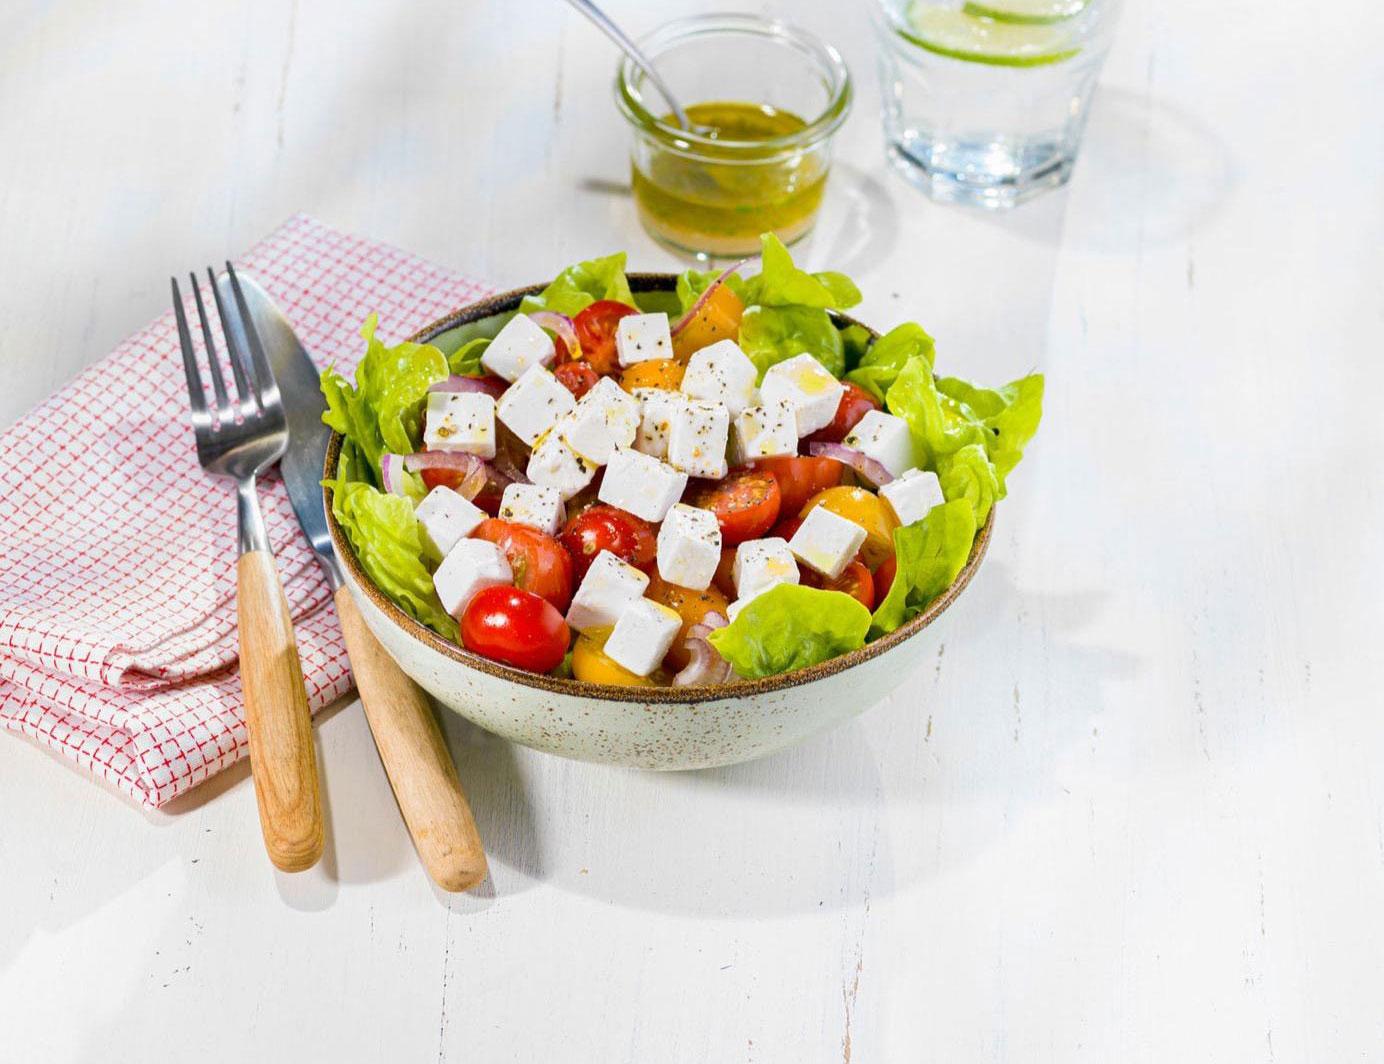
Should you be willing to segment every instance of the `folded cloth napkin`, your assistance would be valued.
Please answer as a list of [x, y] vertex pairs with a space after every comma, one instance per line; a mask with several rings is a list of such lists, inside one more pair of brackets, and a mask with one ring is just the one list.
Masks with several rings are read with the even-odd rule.
[[[163, 804], [241, 758], [247, 750], [237, 658], [235, 585], [236, 521], [233, 488], [208, 478], [197, 463], [174, 319], [170, 309], [0, 436], [0, 725], [43, 742], [150, 809]], [[352, 368], [364, 345], [357, 332], [368, 312], [379, 312], [381, 339], [393, 343], [445, 313], [492, 291], [389, 246], [342, 233], [298, 215], [249, 252], [237, 264], [269, 290], [318, 364]], [[315, 711], [350, 690], [351, 674], [329, 592], [298, 528], [281, 482], [273, 473], [260, 484], [262, 505], [297, 635], [310, 704]]]

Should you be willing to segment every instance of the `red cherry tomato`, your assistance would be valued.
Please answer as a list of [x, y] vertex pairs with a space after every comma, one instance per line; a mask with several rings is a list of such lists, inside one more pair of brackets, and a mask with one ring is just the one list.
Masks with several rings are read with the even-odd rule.
[[579, 399], [599, 381], [600, 375], [584, 361], [565, 362], [556, 366], [553, 372], [558, 382], [568, 389], [574, 397]]
[[882, 603], [890, 589], [896, 574], [897, 566], [896, 556], [890, 556], [875, 571], [873, 578], [875, 602]]
[[573, 320], [582, 356], [596, 373], [602, 376], [617, 374], [620, 370], [616, 348], [615, 333], [616, 323], [625, 316], [638, 313], [636, 308], [611, 300], [601, 300], [591, 304], [578, 313]]
[[808, 456], [781, 456], [756, 460], [750, 464], [750, 468], [763, 470], [773, 475], [778, 484], [781, 495], [781, 510], [785, 513], [798, 513], [807, 501], [820, 491], [841, 484], [847, 469], [844, 464], [832, 458]]
[[849, 563], [836, 579], [828, 579], [806, 567], [801, 567], [802, 581], [806, 585], [827, 590], [841, 591], [857, 599], [868, 609], [873, 609], [876, 599], [874, 580], [868, 568], [858, 558]]
[[871, 394], [852, 382], [846, 381], [844, 392], [832, 421], [824, 428], [807, 437], [808, 442], [829, 442], [840, 443], [863, 417], [871, 410], [881, 409], [881, 405]]
[[770, 531], [769, 536], [783, 539], [789, 541], [804, 521], [801, 517], [789, 516], [778, 521]]
[[515, 586], [543, 597], [560, 611], [565, 611], [571, 599], [573, 587], [573, 570], [571, 557], [555, 538], [534, 528], [512, 522], [492, 518], [481, 522], [472, 534], [473, 538], [483, 539], [496, 544], [506, 556], [512, 571]]
[[711, 510], [717, 517], [722, 535], [723, 546], [732, 547], [749, 540], [761, 537], [774, 525], [780, 513], [782, 496], [777, 479], [769, 472], [747, 468], [732, 471], [721, 481], [702, 481], [690, 490], [686, 501], [692, 505]]
[[462, 642], [468, 650], [499, 662], [532, 672], [549, 672], [561, 663], [570, 643], [570, 632], [561, 614], [552, 604], [539, 595], [511, 586], [492, 586], [477, 592], [463, 612], [460, 625]]
[[607, 549], [624, 561], [637, 567], [646, 565], [654, 560], [656, 549], [656, 534], [651, 524], [617, 507], [598, 503], [573, 516], [567, 523], [560, 535], [561, 542], [572, 559], [576, 580], [580, 581], [599, 552]]

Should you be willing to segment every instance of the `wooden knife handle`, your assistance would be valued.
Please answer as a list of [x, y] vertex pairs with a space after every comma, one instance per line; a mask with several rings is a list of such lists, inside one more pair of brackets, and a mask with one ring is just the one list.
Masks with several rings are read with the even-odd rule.
[[273, 556], [268, 550], [257, 550], [242, 554], [237, 565], [240, 662], [252, 772], [264, 842], [272, 863], [285, 872], [297, 872], [312, 867], [322, 855], [324, 839], [317, 770], [307, 698], [291, 620]]
[[381, 759], [416, 849], [431, 878], [445, 891], [457, 892], [469, 889], [487, 877], [487, 861], [472, 814], [427, 696], [398, 666], [368, 628], [347, 588], [337, 589], [335, 600], [360, 698]]

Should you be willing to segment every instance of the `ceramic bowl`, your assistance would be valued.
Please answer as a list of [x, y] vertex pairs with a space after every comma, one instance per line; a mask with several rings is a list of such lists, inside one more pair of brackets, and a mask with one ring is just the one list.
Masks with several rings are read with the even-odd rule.
[[[994, 512], [977, 536], [967, 563], [952, 586], [919, 616], [893, 633], [851, 653], [793, 673], [720, 687], [624, 688], [531, 674], [490, 661], [446, 640], [406, 615], [368, 580], [332, 513], [329, 488], [326, 507], [330, 532], [350, 590], [371, 630], [404, 671], [444, 706], [490, 731], [528, 747], [583, 760], [656, 770], [694, 769], [742, 762], [777, 751], [863, 711], [893, 691], [913, 673], [930, 647], [922, 632], [958, 597], [978, 569], [992, 535]], [[462, 309], [422, 329], [412, 340], [435, 343], [448, 353], [473, 336], [494, 335], [525, 295], [542, 289], [536, 286], [499, 295]], [[646, 309], [676, 309], [673, 274], [631, 274], [630, 285]], [[333, 477], [342, 439], [334, 435], [327, 451], [327, 477]]]

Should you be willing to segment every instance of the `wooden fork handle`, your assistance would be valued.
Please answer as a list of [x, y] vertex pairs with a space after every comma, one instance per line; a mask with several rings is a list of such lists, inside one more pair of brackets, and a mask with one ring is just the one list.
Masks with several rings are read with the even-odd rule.
[[357, 687], [383, 765], [420, 858], [432, 879], [444, 890], [458, 893], [478, 884], [487, 875], [487, 861], [471, 811], [427, 696], [399, 667], [371, 633], [347, 587], [337, 589], [335, 600]]
[[292, 625], [273, 555], [265, 549], [242, 553], [237, 566], [240, 663], [252, 772], [264, 842], [272, 863], [286, 873], [308, 869], [320, 859], [324, 845], [323, 823], [309, 709]]

